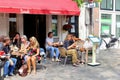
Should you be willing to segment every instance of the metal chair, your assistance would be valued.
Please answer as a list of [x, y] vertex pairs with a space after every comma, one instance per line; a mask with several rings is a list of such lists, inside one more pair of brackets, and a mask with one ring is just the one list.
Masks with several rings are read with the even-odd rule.
[[[60, 58], [64, 58], [64, 60], [63, 64], [66, 65], [67, 62], [69, 57], [72, 57], [72, 55], [68, 55], [67, 52], [67, 50], [63, 47], [59, 47], [60, 54]], [[71, 58], [71, 60], [72, 60], [72, 59]]]

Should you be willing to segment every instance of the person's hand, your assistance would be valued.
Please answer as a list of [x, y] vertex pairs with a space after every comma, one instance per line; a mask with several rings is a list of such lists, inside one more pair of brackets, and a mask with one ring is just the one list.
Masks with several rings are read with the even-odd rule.
[[55, 47], [59, 45], [57, 43], [53, 43], [53, 47], [54, 45]]
[[13, 41], [14, 42], [16, 38], [14, 36]]
[[72, 48], [76, 48], [76, 46], [78, 45], [74, 44], [70, 47]]
[[33, 55], [33, 57], [37, 57], [37, 55]]
[[6, 59], [10, 59], [10, 56], [6, 56]]

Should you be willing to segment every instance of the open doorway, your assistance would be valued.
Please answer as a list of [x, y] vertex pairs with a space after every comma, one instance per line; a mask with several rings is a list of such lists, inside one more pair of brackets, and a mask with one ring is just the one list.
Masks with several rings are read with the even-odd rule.
[[46, 15], [38, 15], [24, 14], [24, 33], [29, 39], [31, 36], [35, 36], [38, 40], [40, 44], [40, 47], [45, 48], [45, 44], [46, 34]]

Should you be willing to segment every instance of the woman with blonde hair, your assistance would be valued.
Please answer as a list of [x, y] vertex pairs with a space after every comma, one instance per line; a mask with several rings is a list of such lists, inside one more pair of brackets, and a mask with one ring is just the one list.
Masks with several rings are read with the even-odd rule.
[[30, 39], [30, 43], [27, 49], [28, 49], [28, 54], [27, 52], [28, 57], [27, 58], [28, 72], [29, 74], [31, 71], [31, 63], [33, 67], [33, 72], [36, 73], [36, 58], [39, 54], [40, 50], [39, 49], [39, 44], [36, 38], [35, 37], [31, 37]]

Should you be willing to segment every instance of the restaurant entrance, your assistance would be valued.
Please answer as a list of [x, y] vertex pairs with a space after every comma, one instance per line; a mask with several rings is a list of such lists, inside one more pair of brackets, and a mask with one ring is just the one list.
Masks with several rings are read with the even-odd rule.
[[40, 44], [40, 47], [45, 48], [45, 44], [46, 34], [46, 15], [36, 15], [28, 14], [24, 14], [24, 33], [29, 39], [31, 36], [35, 36], [38, 40]]

